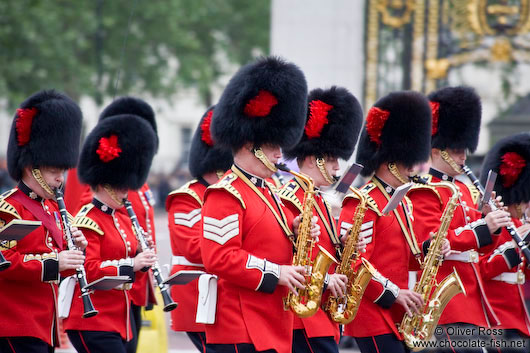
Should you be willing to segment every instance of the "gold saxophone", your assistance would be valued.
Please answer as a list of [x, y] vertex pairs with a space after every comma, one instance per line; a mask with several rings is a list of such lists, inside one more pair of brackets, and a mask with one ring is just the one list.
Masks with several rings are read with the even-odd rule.
[[284, 306], [286, 310], [290, 309], [297, 315], [302, 318], [309, 317], [315, 314], [320, 306], [325, 278], [332, 263], [338, 263], [332, 255], [318, 244], [319, 251], [314, 261], [312, 259], [312, 253], [315, 243], [310, 233], [311, 227], [311, 220], [313, 216], [314, 198], [314, 183], [311, 178], [303, 174], [292, 171], [280, 165], [279, 168], [303, 180], [307, 185], [307, 190], [304, 195], [303, 206], [296, 244], [296, 253], [293, 258], [292, 266], [304, 266], [306, 274], [306, 284], [304, 289], [297, 289], [297, 295], [290, 291], [284, 301]]
[[358, 197], [360, 201], [353, 218], [353, 222], [352, 226], [348, 231], [348, 235], [342, 256], [341, 262], [337, 269], [336, 273], [346, 275], [348, 279], [346, 296], [340, 297], [329, 296], [325, 308], [333, 321], [344, 325], [350, 323], [355, 317], [361, 301], [362, 296], [367, 286], [376, 270], [366, 259], [361, 258], [362, 263], [356, 272], [354, 267], [358, 260], [360, 255], [357, 249], [358, 238], [367, 207], [367, 200], [365, 195], [361, 192], [354, 188], [350, 187], [350, 190]]
[[[422, 341], [428, 341], [432, 339], [436, 327], [443, 311], [450, 300], [457, 294], [466, 292], [456, 269], [440, 283], [436, 283], [436, 276], [439, 268], [443, 261], [443, 256], [441, 250], [456, 208], [458, 204], [459, 192], [457, 188], [450, 182], [441, 181], [436, 183], [428, 183], [429, 186], [439, 186], [449, 188], [452, 194], [441, 218], [441, 225], [431, 242], [426, 256], [422, 265], [422, 274], [420, 279], [416, 284], [414, 288], [414, 292], [421, 294], [425, 304], [418, 314], [411, 316], [405, 315], [398, 330], [403, 334], [405, 343], [411, 350], [416, 351], [423, 349], [417, 342]], [[416, 181], [427, 184], [425, 181], [417, 180]]]

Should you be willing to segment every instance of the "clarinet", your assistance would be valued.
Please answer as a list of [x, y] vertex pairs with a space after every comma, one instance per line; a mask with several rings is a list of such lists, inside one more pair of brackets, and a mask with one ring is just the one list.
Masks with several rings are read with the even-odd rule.
[[[157, 261], [151, 268], [156, 281], [161, 293], [163, 299], [164, 305], [163, 311], [168, 312], [173, 310], [177, 307], [177, 303], [174, 302], [168, 290], [169, 289], [167, 285], [163, 283], [164, 280], [162, 276], [160, 268]], [[136, 215], [129, 200], [123, 198], [123, 202], [125, 206], [130, 219], [133, 225], [136, 236], [142, 250], [143, 251], [148, 250], [149, 247], [145, 238], [145, 233], [143, 229], [139, 223]], [[145, 268], [141, 271], [146, 271], [150, 268]]]
[[[527, 262], [530, 264], [530, 250], [529, 246], [518, 233], [514, 226], [508, 226], [506, 228], [513, 239], [519, 247]], [[479, 191], [482, 196], [484, 195], [485, 191], [479, 180], [477, 178], [473, 173], [470, 168], [463, 164], [462, 169], [474, 185]], [[495, 204], [493, 200], [489, 199], [489, 205], [493, 211], [498, 209]]]
[[[90, 292], [86, 288], [87, 285], [86, 274], [84, 266], [79, 266], [76, 270], [77, 275], [76, 276], [79, 284], [84, 310], [83, 314], [83, 318], [87, 318], [95, 316], [98, 312], [94, 307], [90, 297]], [[67, 246], [69, 250], [78, 250], [74, 243], [72, 235], [70, 229], [70, 224], [63, 197], [62, 191], [58, 188], [54, 190], [61, 217], [63, 227], [63, 231], [67, 242]]]

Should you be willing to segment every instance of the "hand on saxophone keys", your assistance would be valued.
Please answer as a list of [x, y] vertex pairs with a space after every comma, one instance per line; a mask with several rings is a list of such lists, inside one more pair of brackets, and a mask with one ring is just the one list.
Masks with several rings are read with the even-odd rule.
[[411, 317], [413, 316], [413, 312], [417, 314], [421, 314], [420, 313], [419, 309], [423, 308], [424, 302], [421, 295], [413, 291], [405, 289], [400, 289], [396, 302], [397, 303], [404, 307], [407, 314]]
[[[449, 241], [447, 238], [443, 240], [441, 250], [441, 255], [445, 258], [450, 255], [457, 252], [457, 251], [451, 249], [451, 246]], [[434, 232], [430, 232], [430, 238], [431, 240], [434, 238], [435, 234]]]
[[[318, 222], [318, 218], [317, 216], [313, 216], [311, 220], [311, 225], [310, 234], [314, 241], [317, 242], [319, 241], [319, 235], [321, 234], [320, 227], [317, 222]], [[298, 236], [298, 232], [300, 223], [300, 216], [297, 216], [293, 221], [293, 226], [295, 235]]]
[[278, 283], [280, 285], [287, 286], [293, 294], [298, 295], [296, 288], [300, 289], [304, 289], [306, 281], [305, 278], [306, 272], [304, 266], [280, 265], [280, 275]]
[[336, 274], [331, 274], [329, 277], [329, 281], [327, 287], [330, 291], [332, 296], [339, 298], [345, 296], [347, 292], [347, 288], [348, 278], [347, 276], [343, 274], [339, 274], [335, 273]]

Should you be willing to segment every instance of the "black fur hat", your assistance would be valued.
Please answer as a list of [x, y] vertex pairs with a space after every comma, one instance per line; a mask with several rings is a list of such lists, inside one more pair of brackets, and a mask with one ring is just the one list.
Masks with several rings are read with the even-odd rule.
[[363, 116], [362, 109], [357, 99], [345, 88], [333, 86], [329, 89], [315, 89], [310, 92], [309, 97], [308, 112], [303, 136], [301, 140], [295, 147], [283, 151], [286, 159], [291, 159], [298, 158], [302, 159], [308, 156], [331, 156], [344, 159], [345, 160], [349, 159], [355, 147], [362, 124]]
[[447, 148], [456, 149], [467, 149], [473, 153], [477, 148], [481, 123], [481, 112], [482, 114], [481, 100], [473, 88], [464, 86], [458, 86], [456, 87], [445, 87], [431, 93], [428, 97], [430, 101], [433, 112], [432, 143], [432, 148], [437, 148], [442, 150]]
[[105, 108], [99, 117], [100, 121], [111, 116], [127, 114], [130, 115], [136, 115], [146, 120], [150, 124], [154, 131], [156, 136], [156, 145], [158, 151], [159, 140], [157, 130], [157, 125], [155, 117], [155, 113], [151, 106], [145, 101], [141, 99], [129, 96], [125, 96], [116, 99]]
[[400, 91], [391, 93], [379, 99], [369, 111], [361, 133], [356, 160], [365, 167], [360, 174], [364, 176], [369, 176], [384, 162], [398, 162], [410, 167], [417, 163], [428, 160], [431, 149], [431, 111], [429, 102], [425, 96], [417, 92], [411, 91]]
[[211, 128], [213, 139], [221, 146], [237, 150], [248, 142], [252, 142], [256, 146], [267, 144], [279, 145], [283, 148], [290, 148], [299, 141], [303, 132], [307, 108], [307, 84], [303, 73], [297, 66], [275, 57], [266, 57], [258, 60], [241, 68], [232, 78], [226, 87], [214, 111]]
[[214, 172], [218, 170], [226, 171], [230, 168], [233, 162], [232, 154], [230, 149], [222, 149], [215, 145], [212, 139], [210, 130], [211, 122], [215, 106], [211, 106], [202, 117], [191, 142], [191, 148], [189, 158], [189, 169], [191, 174], [194, 178], [198, 178], [209, 172]]
[[119, 189], [139, 189], [146, 181], [156, 148], [156, 137], [153, 130], [146, 121], [135, 115], [118, 115], [101, 120], [87, 137], [83, 146], [78, 167], [78, 173], [80, 181], [93, 187], [106, 184]]
[[530, 133], [526, 132], [506, 137], [498, 141], [488, 153], [485, 158], [482, 166], [480, 179], [483, 186], [486, 183], [489, 170], [492, 170], [498, 174], [494, 189], [498, 195], [502, 196], [503, 202], [507, 205], [517, 204], [530, 201]]
[[46, 166], [69, 169], [75, 167], [78, 159], [80, 138], [82, 126], [82, 113], [77, 104], [66, 95], [53, 90], [43, 90], [32, 95], [21, 104], [15, 116], [11, 127], [7, 151], [7, 163], [10, 176], [15, 180], [21, 180], [24, 167], [29, 166], [37, 167]]

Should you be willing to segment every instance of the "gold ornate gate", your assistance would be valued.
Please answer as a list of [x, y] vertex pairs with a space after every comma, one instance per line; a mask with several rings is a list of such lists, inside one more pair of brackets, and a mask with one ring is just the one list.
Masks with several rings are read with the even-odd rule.
[[452, 69], [468, 64], [486, 65], [493, 62], [501, 62], [511, 65], [523, 62], [530, 62], [530, 0], [366, 0], [365, 70], [364, 97], [365, 108], [371, 106], [378, 97], [392, 90], [411, 89], [427, 93], [446, 83], [448, 75]]

